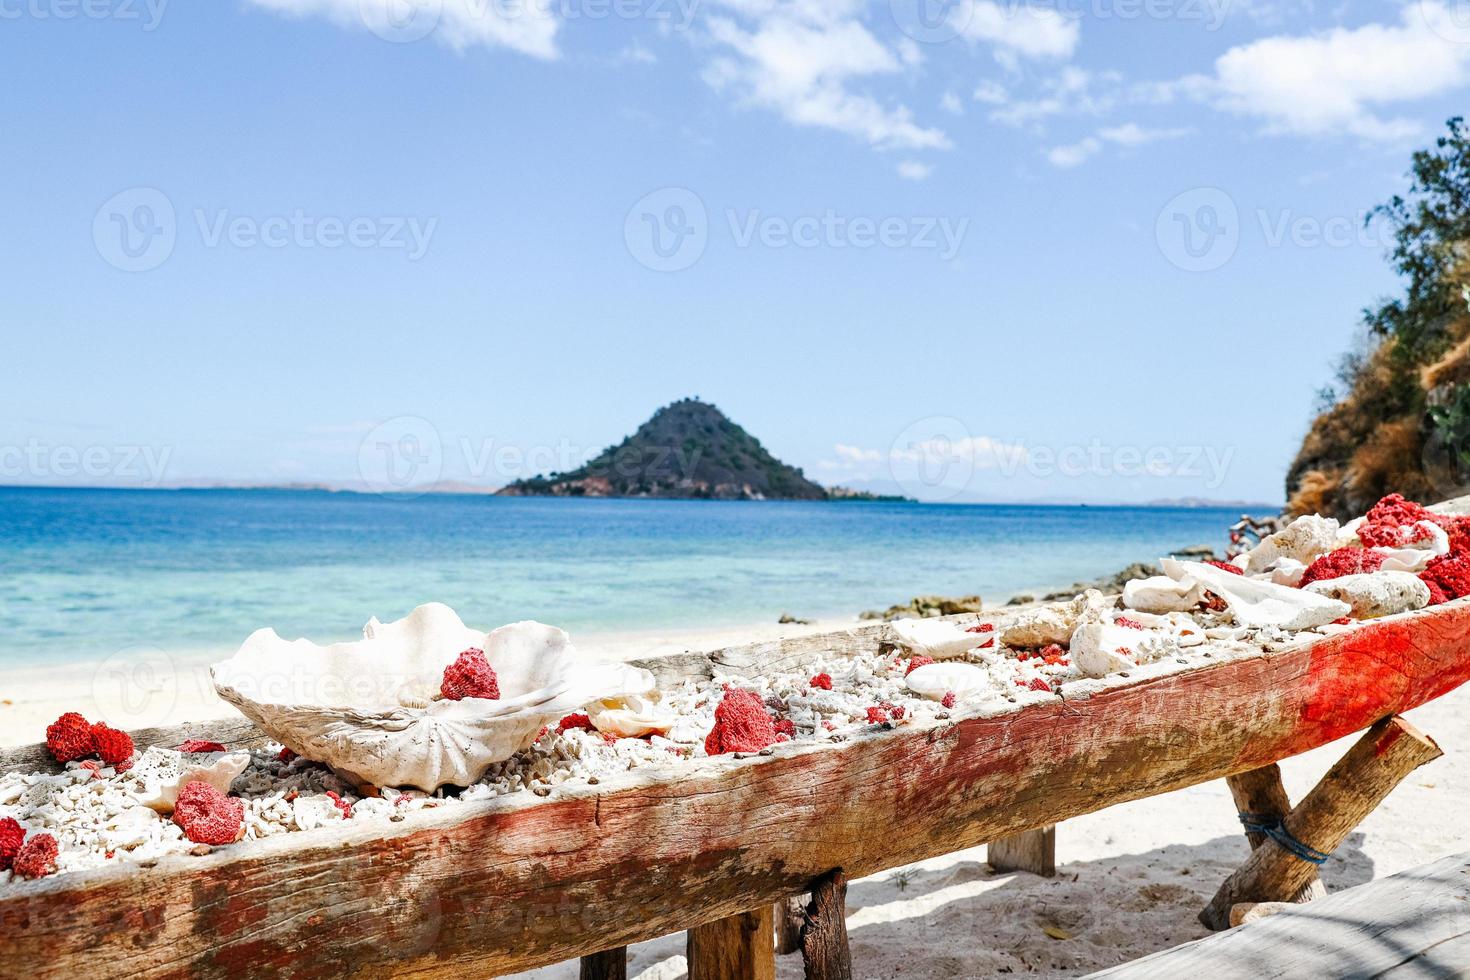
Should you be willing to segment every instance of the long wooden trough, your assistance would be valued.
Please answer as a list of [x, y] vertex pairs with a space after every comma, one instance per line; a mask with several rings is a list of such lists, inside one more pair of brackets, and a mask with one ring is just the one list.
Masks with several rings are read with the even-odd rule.
[[[500, 975], [653, 938], [777, 902], [838, 867], [851, 879], [1043, 826], [1108, 806], [1251, 770], [1316, 747], [1444, 694], [1470, 679], [1470, 599], [1306, 640], [1283, 650], [1181, 664], [1172, 673], [1063, 686], [1060, 698], [1002, 712], [956, 711], [947, 720], [864, 731], [842, 742], [781, 744], [749, 758], [727, 756], [628, 772], [593, 785], [562, 784], [544, 798], [527, 793], [409, 813], [400, 821], [357, 821], [222, 848], [204, 857], [169, 857], [148, 868], [121, 866], [16, 884], [0, 893], [0, 975], [118, 977]], [[757, 674], [821, 650], [854, 652], [886, 639], [881, 626], [649, 662], [664, 682], [714, 672]], [[242, 744], [260, 736], [233, 722], [187, 733]], [[43, 754], [35, 747], [0, 754], [3, 769], [36, 768]], [[140, 744], [174, 744], [176, 733], [139, 733]]]

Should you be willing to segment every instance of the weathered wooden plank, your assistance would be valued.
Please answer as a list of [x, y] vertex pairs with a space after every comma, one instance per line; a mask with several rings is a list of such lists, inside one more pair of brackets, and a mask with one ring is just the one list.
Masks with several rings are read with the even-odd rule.
[[1246, 656], [1162, 676], [1066, 686], [1063, 698], [1000, 713], [957, 710], [948, 721], [864, 731], [838, 744], [778, 744], [769, 756], [725, 757], [626, 773], [594, 785], [564, 785], [544, 799], [526, 794], [411, 813], [400, 823], [354, 821], [336, 828], [222, 848], [205, 857], [167, 857], [152, 869], [109, 868], [16, 885], [0, 901], [0, 934], [6, 937], [7, 966], [30, 977], [99, 976], [228, 977], [247, 970], [258, 976], [414, 975], [452, 969], [494, 976], [674, 933], [798, 894], [834, 866], [854, 878], [1050, 824], [1097, 809], [1253, 769], [1318, 746], [1445, 693], [1470, 679], [1470, 603], [1458, 602], [1428, 612], [1385, 620], [1279, 652]]
[[777, 955], [788, 955], [799, 951], [802, 920], [802, 911], [807, 901], [799, 896], [786, 898], [773, 904], [773, 916], [776, 936], [775, 947]]
[[775, 980], [775, 955], [772, 912], [770, 905], [691, 928], [687, 935], [688, 980]]
[[[1291, 804], [1283, 783], [1279, 765], [1272, 765], [1227, 777], [1226, 781], [1238, 812], [1253, 814], [1267, 821], [1280, 819], [1290, 812]], [[1327, 890], [1314, 869], [1307, 882], [1290, 901], [1305, 902], [1325, 896]], [[1246, 836], [1253, 851], [1269, 839], [1263, 833], [1247, 831]]]
[[852, 967], [845, 920], [847, 880], [840, 868], [824, 876], [812, 885], [810, 901], [803, 910], [803, 922], [800, 941], [807, 980], [852, 980]]
[[1049, 826], [998, 839], [987, 844], [987, 861], [997, 872], [1023, 871], [1045, 877], [1053, 877], [1056, 873], [1056, 827]]
[[627, 980], [627, 947], [617, 947], [617, 948], [594, 953], [581, 957], [579, 968], [579, 980]]
[[1092, 980], [1173, 980], [1182, 977], [1199, 977], [1214, 980], [1272, 980], [1278, 978], [1329, 977], [1349, 980], [1465, 977], [1470, 974], [1470, 853], [1465, 853], [1336, 893], [1219, 934], [1091, 975]]
[[[243, 719], [215, 720], [178, 726], [137, 730], [131, 733], [139, 746], [156, 746], [174, 747], [192, 738], [212, 739], [228, 746], [249, 749], [266, 744], [270, 740], [251, 723]], [[30, 745], [0, 749], [0, 773], [15, 771], [34, 772], [60, 772], [64, 767], [58, 765], [46, 750], [44, 742]]]
[[[1283, 820], [1283, 828], [1296, 842], [1330, 855], [1356, 826], [1371, 813], [1403, 778], [1420, 766], [1443, 754], [1436, 744], [1401, 717], [1386, 718], [1371, 727]], [[1315, 876], [1315, 868], [1271, 839], [1253, 851], [1249, 859], [1222, 885], [1209, 905], [1200, 914], [1201, 923], [1214, 930], [1228, 928], [1231, 907], [1240, 902], [1273, 902], [1290, 900]]]

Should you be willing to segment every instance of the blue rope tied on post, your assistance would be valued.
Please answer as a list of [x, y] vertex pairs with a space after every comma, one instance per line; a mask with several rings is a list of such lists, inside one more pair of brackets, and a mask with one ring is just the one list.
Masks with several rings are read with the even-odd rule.
[[1320, 866], [1325, 863], [1330, 855], [1298, 840], [1287, 831], [1281, 818], [1273, 818], [1249, 812], [1240, 812], [1238, 815], [1247, 833], [1261, 833], [1276, 843], [1289, 853], [1301, 860]]

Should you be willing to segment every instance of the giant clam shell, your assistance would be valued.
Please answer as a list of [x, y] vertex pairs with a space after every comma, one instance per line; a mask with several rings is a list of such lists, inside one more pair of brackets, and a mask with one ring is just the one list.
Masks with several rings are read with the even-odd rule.
[[[360, 641], [319, 646], [304, 639], [285, 641], [270, 628], [254, 632], [232, 658], [210, 667], [217, 692], [265, 732], [304, 758], [325, 763], [357, 782], [433, 790], [447, 784], [466, 786], [478, 780], [488, 767], [529, 746], [542, 727], [597, 699], [649, 693], [655, 684], [649, 671], [579, 655], [563, 630], [528, 620], [483, 633], [466, 627], [449, 607], [433, 603], [420, 606], [400, 621], [384, 624], [372, 619]], [[434, 700], [445, 668], [469, 647], [480, 647], [498, 676], [501, 699]]]

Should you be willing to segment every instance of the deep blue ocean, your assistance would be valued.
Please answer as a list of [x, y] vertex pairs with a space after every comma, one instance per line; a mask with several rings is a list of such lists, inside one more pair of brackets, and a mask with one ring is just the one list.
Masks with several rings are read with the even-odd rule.
[[870, 502], [823, 503], [541, 499], [438, 495], [404, 498], [308, 491], [133, 491], [0, 488], [0, 664], [95, 660], [134, 646], [189, 652], [231, 650], [258, 626], [274, 626], [283, 636], [328, 640], [354, 638], [368, 617], [397, 618], [425, 600], [444, 601], [480, 629], [528, 617], [576, 630], [658, 629], [772, 622], [784, 611], [802, 617], [849, 616], [925, 593], [980, 594], [990, 601], [1066, 585], [1189, 545], [1226, 543], [1226, 529], [1240, 512], [1222, 509], [947, 505]]

